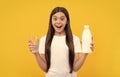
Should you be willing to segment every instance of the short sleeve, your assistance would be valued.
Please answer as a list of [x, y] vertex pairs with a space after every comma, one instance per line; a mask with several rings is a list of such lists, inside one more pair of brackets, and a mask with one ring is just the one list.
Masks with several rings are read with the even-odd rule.
[[79, 37], [78, 37], [74, 35], [73, 34], [74, 45], [74, 49], [75, 53], [81, 53], [82, 52], [81, 47], [81, 45]]
[[42, 36], [44, 37], [41, 37], [39, 44], [39, 53], [41, 54], [45, 54], [45, 44], [46, 36]]

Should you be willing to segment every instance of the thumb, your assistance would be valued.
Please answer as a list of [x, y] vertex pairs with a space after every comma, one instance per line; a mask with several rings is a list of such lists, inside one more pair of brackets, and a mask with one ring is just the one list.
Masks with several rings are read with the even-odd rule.
[[35, 43], [38, 44], [39, 44], [39, 40], [37, 35], [36, 38], [36, 39]]

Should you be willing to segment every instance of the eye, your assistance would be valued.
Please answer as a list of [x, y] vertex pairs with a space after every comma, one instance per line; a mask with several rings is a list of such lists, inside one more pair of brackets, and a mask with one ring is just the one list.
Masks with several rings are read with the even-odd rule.
[[53, 18], [54, 21], [58, 20], [56, 19], [58, 18]]
[[63, 21], [64, 21], [65, 18], [60, 18], [62, 22]]

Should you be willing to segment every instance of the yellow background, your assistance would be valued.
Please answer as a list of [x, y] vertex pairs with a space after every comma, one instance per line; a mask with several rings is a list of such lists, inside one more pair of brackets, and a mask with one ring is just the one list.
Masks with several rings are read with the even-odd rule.
[[50, 13], [53, 8], [57, 6], [62, 6], [68, 9], [68, 10], [70, 14], [71, 21], [71, 25], [73, 33], [77, 35], [81, 40], [82, 29], [83, 31], [83, 25], [88, 24], [89, 24], [94, 38], [95, 49], [93, 53], [88, 56], [84, 64], [80, 70], [78, 72], [78, 77], [120, 77], [120, 45], [119, 47], [120, 41], [120, 1], [118, 0], [1, 0], [0, 3], [0, 77], [44, 77], [45, 73], [39, 68], [33, 55], [29, 52], [28, 47], [28, 39], [30, 38], [34, 39], [34, 38], [37, 34], [39, 38], [44, 35], [46, 34], [48, 27], [48, 22]]

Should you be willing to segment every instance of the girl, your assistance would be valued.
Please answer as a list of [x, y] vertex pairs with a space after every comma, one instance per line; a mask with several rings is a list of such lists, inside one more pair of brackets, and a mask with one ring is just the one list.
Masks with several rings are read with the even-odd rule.
[[[47, 35], [43, 36], [40, 40], [40, 45], [36, 36], [36, 40], [35, 44], [32, 40], [29, 40], [29, 48], [31, 52], [35, 55], [37, 62], [42, 70], [45, 72], [46, 72], [46, 77], [77, 77], [76, 72], [80, 69], [86, 58], [88, 54], [84, 52], [80, 59], [79, 56], [80, 51], [81, 53], [81, 46], [79, 38], [77, 36], [73, 35], [70, 26], [70, 20], [68, 12], [64, 7], [55, 7], [51, 13], [49, 21], [49, 26], [48, 30]], [[91, 43], [91, 48], [93, 51], [93, 46]]]

